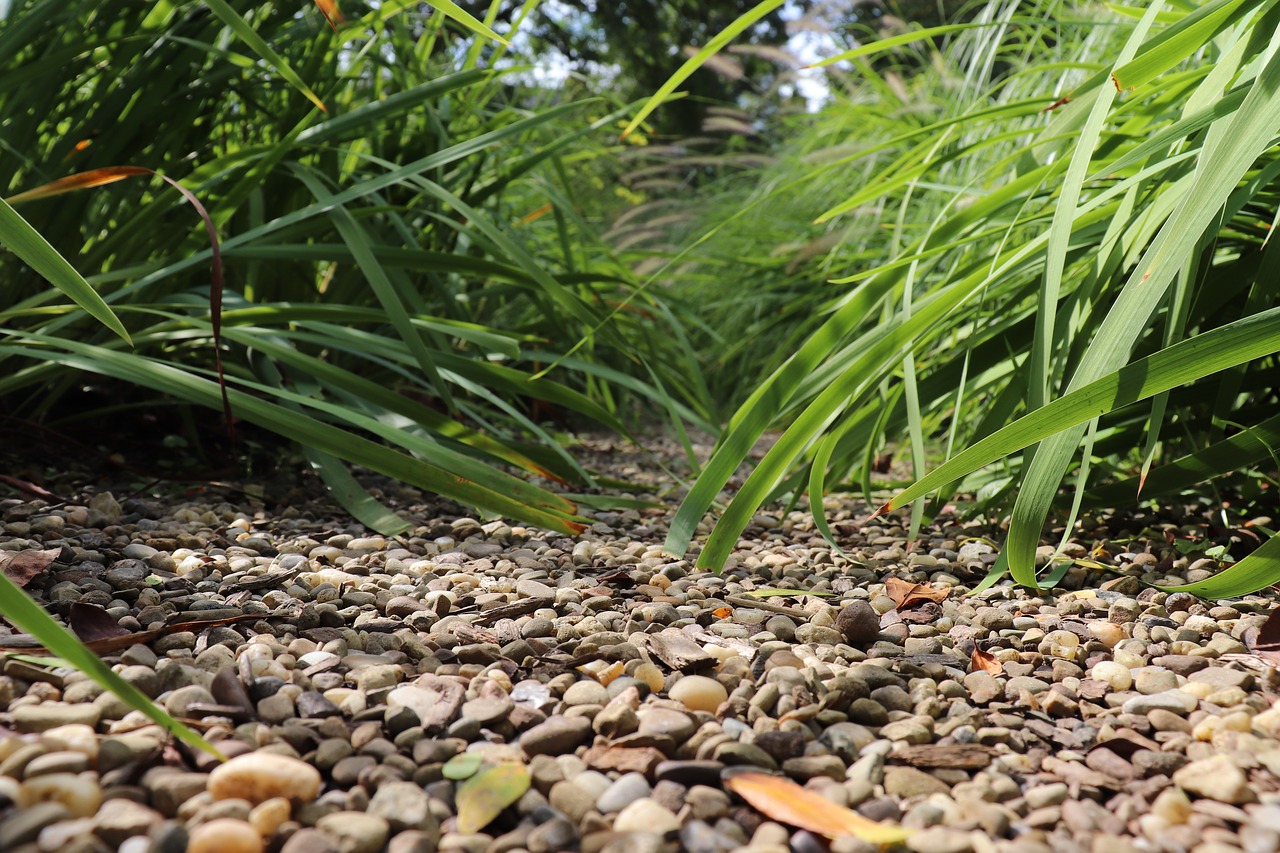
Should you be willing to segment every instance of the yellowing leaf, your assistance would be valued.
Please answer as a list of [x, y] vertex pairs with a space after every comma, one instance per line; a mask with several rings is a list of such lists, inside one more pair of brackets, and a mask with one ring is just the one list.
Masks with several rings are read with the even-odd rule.
[[734, 774], [724, 784], [768, 818], [831, 838], [850, 835], [873, 844], [891, 844], [900, 842], [911, 834], [911, 830], [896, 826], [882, 824], [864, 817], [784, 778], [757, 773]]
[[482, 770], [459, 785], [456, 796], [458, 832], [467, 833], [479, 832], [491, 822], [505, 809], [520, 799], [530, 786], [530, 778], [526, 768], [519, 764], [503, 764]]

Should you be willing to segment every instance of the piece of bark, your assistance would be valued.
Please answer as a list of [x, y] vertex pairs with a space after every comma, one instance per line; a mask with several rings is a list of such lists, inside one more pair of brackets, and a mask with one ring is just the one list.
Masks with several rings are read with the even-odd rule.
[[987, 767], [997, 754], [993, 748], [979, 744], [924, 744], [909, 746], [891, 753], [890, 760], [903, 762], [912, 766], [955, 769], [981, 769]]
[[684, 672], [710, 667], [717, 664], [718, 660], [677, 628], [668, 628], [657, 634], [649, 635], [645, 634], [633, 635], [633, 643], [640, 637], [651, 653], [673, 670]]

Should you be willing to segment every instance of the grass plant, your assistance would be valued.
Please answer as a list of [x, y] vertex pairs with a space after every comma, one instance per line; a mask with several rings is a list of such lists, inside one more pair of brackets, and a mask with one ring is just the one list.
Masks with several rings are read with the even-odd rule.
[[[768, 500], [806, 492], [820, 517], [822, 493], [834, 483], [870, 484], [873, 459], [886, 440], [910, 444], [917, 483], [882, 506], [882, 513], [931, 494], [944, 503], [959, 491], [977, 492], [1012, 511], [1003, 563], [1020, 584], [1054, 584], [1062, 574], [1037, 578], [1034, 557], [1050, 512], [1065, 510], [1066, 530], [1099, 481], [1115, 501], [1166, 497], [1211, 477], [1259, 465], [1261, 498], [1273, 496], [1276, 382], [1275, 247], [1270, 241], [1280, 166], [1274, 147], [1280, 112], [1277, 3], [1218, 0], [1207, 4], [1104, 9], [1055, 3], [992, 3], [966, 25], [856, 47], [830, 62], [845, 63], [832, 103], [779, 154], [778, 161], [731, 209], [682, 258], [720, 313], [703, 317], [705, 328], [742, 330], [708, 369], [712, 391], [735, 385], [751, 389], [673, 522], [667, 549], [684, 554], [719, 493], [766, 429], [781, 428], [778, 440], [725, 507], [698, 558], [700, 566], [723, 566], [755, 511]], [[1240, 594], [1280, 581], [1274, 538], [1253, 555], [1189, 591], [1215, 596]], [[768, 260], [750, 269], [754, 299], [731, 299], [741, 280], [707, 286], [727, 258], [747, 253]], [[777, 235], [748, 251], [769, 223], [805, 221], [781, 252]], [[868, 63], [906, 49], [923, 53], [912, 65], [934, 71], [896, 75], [891, 63]], [[926, 437], [945, 437], [944, 459], [927, 476]], [[918, 530], [925, 505], [917, 503], [911, 521]]]
[[[582, 173], [613, 152], [619, 104], [526, 84], [503, 39], [454, 4], [372, 3], [343, 22], [330, 2], [311, 6], [215, 2], [132, 4], [16, 0], [0, 22], [0, 112], [3, 116], [0, 219], [5, 298], [0, 310], [0, 395], [8, 414], [55, 425], [60, 400], [82, 383], [128, 383], [145, 390], [150, 405], [219, 410], [295, 442], [349, 512], [368, 527], [393, 535], [413, 526], [369, 493], [347, 467], [353, 463], [478, 508], [572, 534], [584, 527], [575, 503], [535, 480], [595, 485], [544, 420], [548, 410], [627, 434], [625, 420], [637, 404], [704, 425], [710, 408], [695, 384], [673, 381], [692, 365], [691, 352], [671, 344], [676, 316], [661, 300], [637, 292], [635, 278], [595, 234], [566, 162]], [[209, 747], [123, 681], [7, 579], [0, 575], [0, 611], [46, 646], [196, 746]], [[181, 193], [144, 176], [158, 173]]]

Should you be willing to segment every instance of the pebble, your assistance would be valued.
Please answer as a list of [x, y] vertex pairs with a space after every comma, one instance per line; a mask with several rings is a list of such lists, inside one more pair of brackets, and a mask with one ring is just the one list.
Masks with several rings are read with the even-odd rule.
[[668, 693], [672, 699], [682, 703], [689, 711], [704, 711], [714, 713], [728, 697], [728, 690], [716, 680], [703, 676], [693, 675], [686, 675], [678, 678]]
[[243, 799], [255, 804], [278, 797], [302, 804], [314, 800], [319, 792], [322, 780], [319, 771], [305, 762], [288, 756], [262, 752], [236, 756], [213, 770], [208, 779], [208, 790], [215, 800], [232, 798]]
[[680, 823], [675, 814], [651, 798], [641, 798], [632, 802], [620, 811], [614, 823], [614, 831], [623, 833], [636, 832], [650, 833], [661, 835], [678, 831]]
[[1217, 755], [1210, 758], [1191, 762], [1173, 774], [1173, 782], [1186, 791], [1195, 795], [1220, 802], [1238, 805], [1254, 801], [1256, 797], [1250, 788], [1244, 771], [1225, 755]]
[[245, 821], [228, 818], [220, 818], [196, 826], [190, 833], [187, 853], [262, 853], [264, 847], [262, 839], [255, 828]]

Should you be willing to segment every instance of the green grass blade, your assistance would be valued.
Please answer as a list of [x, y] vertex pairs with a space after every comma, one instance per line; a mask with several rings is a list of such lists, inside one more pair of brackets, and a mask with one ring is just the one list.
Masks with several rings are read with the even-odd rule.
[[300, 76], [235, 10], [226, 0], [205, 0], [207, 6], [221, 20], [249, 47], [271, 67], [323, 112], [328, 112], [323, 103]]
[[130, 342], [129, 334], [111, 308], [71, 265], [5, 201], [0, 200], [0, 241], [39, 274], [78, 304], [89, 314], [125, 341]]
[[136, 687], [119, 676], [99, 656], [88, 649], [72, 634], [56, 622], [19, 587], [0, 572], [0, 607], [6, 618], [27, 633], [35, 637], [48, 651], [70, 663], [104, 688], [122, 699], [183, 742], [219, 757], [221, 753], [199, 735], [163, 711]]
[[[1077, 389], [1124, 364], [1133, 345], [1186, 258], [1218, 216], [1241, 179], [1260, 154], [1270, 146], [1274, 128], [1280, 125], [1280, 42], [1270, 46], [1262, 68], [1239, 111], [1210, 129], [1190, 188], [1142, 258], [1094, 336], [1067, 388]], [[1034, 585], [1034, 552], [1058, 486], [1083, 434], [1083, 426], [1073, 426], [1055, 435], [1037, 450], [1028, 467], [1014, 507], [1007, 544], [1011, 571], [1020, 584]]]
[[695, 71], [738, 36], [760, 20], [784, 4], [787, 0], [763, 0], [734, 21], [714, 37], [700, 50], [677, 70], [642, 107], [621, 134], [622, 138], [626, 138]]
[[1158, 588], [1166, 592], [1186, 592], [1207, 599], [1220, 599], [1246, 595], [1280, 583], [1280, 534], [1271, 537], [1248, 556], [1204, 581], [1181, 585]]
[[877, 513], [888, 512], [977, 470], [983, 466], [1061, 432], [1132, 403], [1280, 350], [1280, 307], [1240, 320], [1183, 341], [1108, 374], [1020, 418], [964, 450], [882, 506]]

